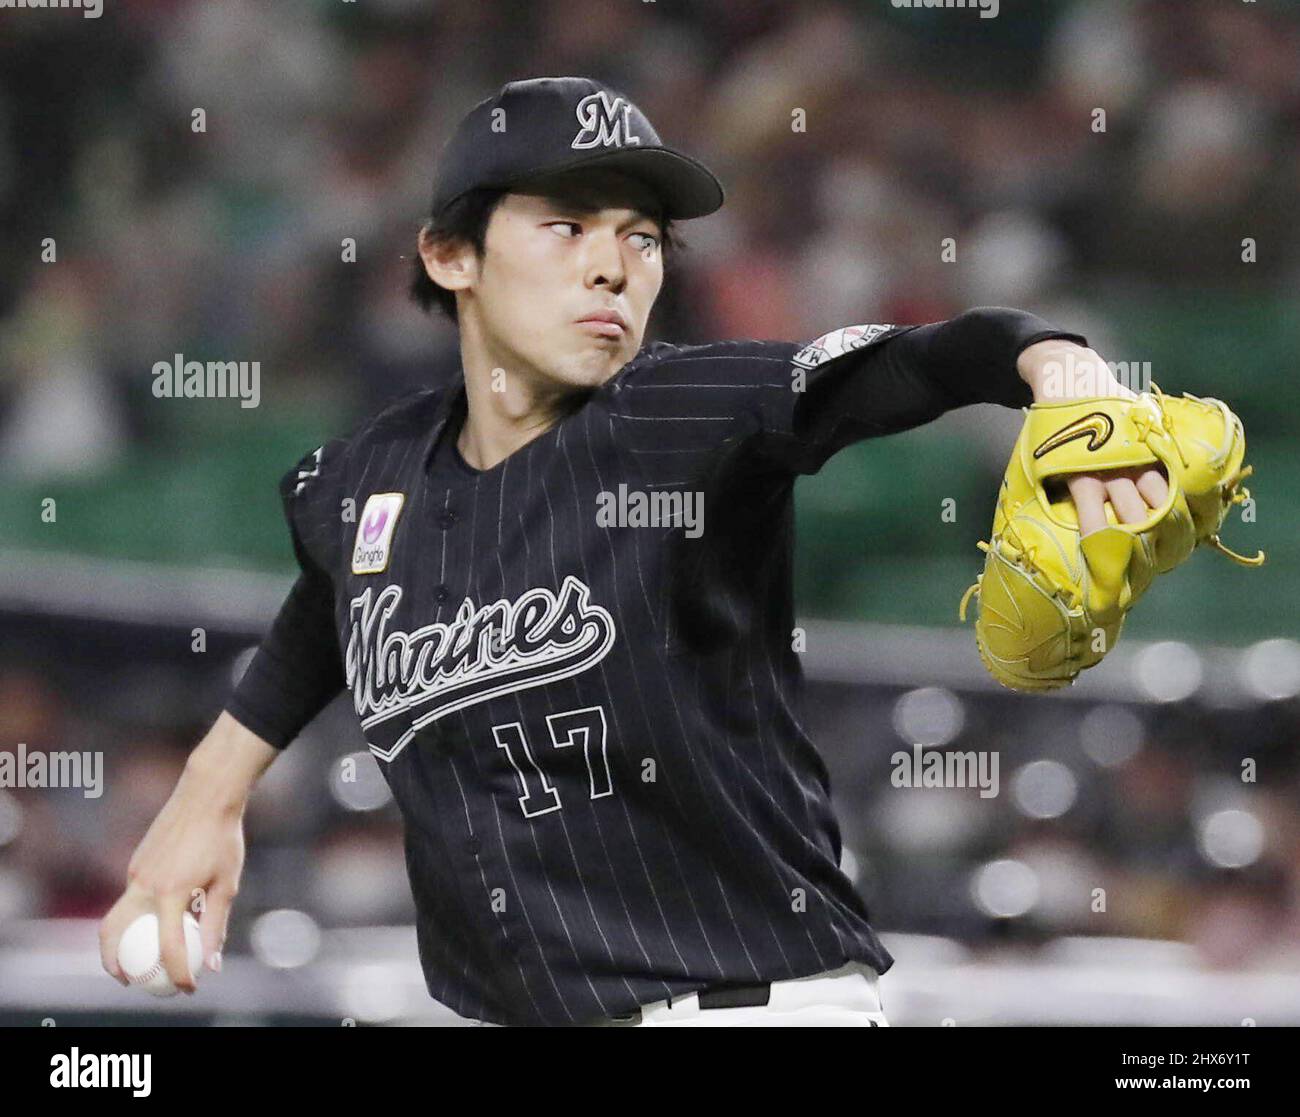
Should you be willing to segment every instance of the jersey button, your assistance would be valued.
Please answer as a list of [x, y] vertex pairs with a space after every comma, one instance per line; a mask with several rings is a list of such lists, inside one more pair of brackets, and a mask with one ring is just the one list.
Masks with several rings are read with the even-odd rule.
[[436, 589], [434, 595], [435, 601], [439, 604], [445, 603], [450, 596], [450, 591], [446, 585], [439, 585]]
[[437, 521], [437, 525], [444, 531], [448, 530], [456, 523], [457, 519], [456, 513], [450, 510], [446, 510], [439, 514]]
[[481, 849], [481, 842], [475, 837], [468, 837], [465, 842], [465, 847], [467, 851], [473, 855], [477, 856]]

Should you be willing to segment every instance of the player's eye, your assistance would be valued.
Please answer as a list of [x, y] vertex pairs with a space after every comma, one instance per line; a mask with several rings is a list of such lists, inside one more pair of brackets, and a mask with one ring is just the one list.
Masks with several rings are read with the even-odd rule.
[[632, 233], [632, 236], [642, 238], [640, 249], [643, 254], [651, 253], [659, 247], [660, 241], [658, 237], [653, 234], [642, 232]]
[[558, 221], [550, 223], [546, 226], [553, 229], [562, 228], [573, 229], [573, 233], [569, 235], [562, 233], [557, 233], [566, 239], [571, 239], [581, 231], [581, 227], [578, 223], [570, 221]]

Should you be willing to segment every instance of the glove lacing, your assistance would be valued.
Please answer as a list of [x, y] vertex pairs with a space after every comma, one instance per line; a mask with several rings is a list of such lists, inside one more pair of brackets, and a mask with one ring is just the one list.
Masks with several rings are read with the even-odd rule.
[[[1042, 571], [1037, 562], [1037, 545], [1026, 544], [1013, 525], [1013, 521], [1004, 504], [1005, 496], [999, 495], [999, 507], [1004, 519], [1003, 534], [1010, 536], [1020, 553], [1015, 561], [1033, 575], [1041, 575]], [[1072, 587], [1061, 587], [1052, 594], [1066, 604], [1072, 612], [1082, 607], [1083, 591]], [[959, 621], [965, 622], [967, 608], [971, 597], [979, 592], [983, 576], [979, 575], [974, 583], [964, 593], [959, 604]], [[982, 540], [977, 542], [979, 549], [988, 555], [991, 549], [991, 544]], [[1020, 508], [1018, 504], [1013, 512]]]
[[[1184, 392], [1184, 398], [1192, 400], [1204, 407], [1217, 407], [1223, 419], [1224, 439], [1208, 461], [1212, 467], [1221, 466], [1226, 460], [1236, 439], [1243, 437], [1240, 421], [1221, 400], [1200, 397]], [[1221, 492], [1229, 507], [1250, 499], [1250, 491], [1239, 483], [1253, 473], [1253, 466], [1243, 466], [1222, 483]], [[1221, 542], [1219, 535], [1216, 531], [1205, 540], [1215, 551], [1242, 565], [1259, 566], [1265, 562], [1265, 553], [1260, 549], [1252, 558], [1233, 551]], [[1164, 429], [1177, 450], [1183, 465], [1187, 468], [1187, 460], [1175, 435], [1173, 417], [1161, 407]], [[1153, 382], [1152, 391], [1158, 400], [1163, 400], [1164, 394]], [[1139, 423], [1139, 417], [1134, 415], [1135, 424]]]
[[[1229, 497], [1229, 505], [1241, 504], [1250, 498], [1250, 490], [1239, 483], [1253, 473], [1253, 466], [1246, 466], [1237, 471], [1224, 485], [1224, 494]], [[1245, 556], [1232, 550], [1222, 543], [1217, 532], [1208, 537], [1206, 541], [1213, 549], [1240, 564], [1248, 566], [1261, 566], [1265, 561], [1265, 553], [1259, 549], [1254, 557]]]

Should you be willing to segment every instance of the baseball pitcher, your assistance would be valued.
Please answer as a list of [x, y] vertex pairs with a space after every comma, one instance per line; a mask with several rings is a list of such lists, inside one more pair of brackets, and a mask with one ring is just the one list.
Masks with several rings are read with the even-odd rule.
[[1084, 338], [1015, 309], [981, 308], [929, 325], [848, 324], [805, 342], [734, 340], [702, 345], [643, 344], [677, 221], [705, 216], [723, 205], [723, 188], [702, 164], [666, 146], [629, 98], [594, 80], [572, 77], [512, 81], [467, 114], [444, 147], [412, 282], [413, 297], [457, 321], [463, 374], [449, 386], [417, 392], [301, 459], [280, 486], [299, 575], [272, 628], [132, 860], [126, 892], [102, 923], [104, 966], [117, 977], [116, 938], [141, 911], [161, 915], [166, 969], [179, 987], [192, 989], [180, 927], [193, 888], [207, 893], [201, 924], [207, 966], [216, 969], [243, 862], [242, 810], [256, 778], [334, 696], [343, 690], [401, 811], [422, 966], [430, 995], [468, 1019], [498, 1025], [886, 1025], [876, 981], [893, 963], [845, 873], [825, 767], [801, 723], [791, 575], [794, 483], [851, 442], [912, 429], [965, 404], [994, 403], [1030, 411], [979, 585], [978, 651], [1002, 682], [1028, 689], [1067, 682], [1118, 637], [1118, 621], [1149, 582], [1217, 533], [1224, 509], [1239, 497], [1241, 426], [1223, 404], [1194, 400], [1194, 416], [1117, 383]]

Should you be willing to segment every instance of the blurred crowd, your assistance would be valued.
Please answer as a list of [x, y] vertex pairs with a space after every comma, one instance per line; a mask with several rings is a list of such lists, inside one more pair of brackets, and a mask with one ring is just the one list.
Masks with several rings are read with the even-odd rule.
[[[937, 320], [976, 304], [1035, 308], [1083, 331], [1113, 360], [1140, 358], [1102, 305], [1138, 287], [1283, 291], [1300, 279], [1293, 205], [1300, 182], [1300, 12], [1201, 0], [1063, 0], [1005, 7], [993, 21], [967, 10], [896, 9], [885, 0], [542, 0], [385, 0], [381, 3], [123, 0], [92, 21], [74, 12], [8, 12], [0, 42], [0, 209], [11, 246], [0, 269], [0, 461], [21, 476], [89, 471], [173, 430], [176, 412], [149, 396], [151, 365], [179, 351], [191, 359], [260, 360], [272, 412], [327, 401], [357, 415], [399, 392], [455, 374], [455, 332], [422, 318], [406, 300], [404, 259], [427, 205], [437, 150], [460, 115], [509, 79], [546, 74], [589, 73], [629, 93], [666, 139], [713, 165], [730, 192], [720, 214], [685, 227], [689, 248], [659, 307], [654, 331], [678, 341], [738, 336], [803, 339], [848, 322]], [[1243, 265], [1241, 240], [1255, 238], [1257, 261]], [[956, 262], [940, 260], [943, 238], [956, 239]], [[355, 239], [356, 262], [343, 262], [343, 239]]]
[[[651, 323], [655, 336], [690, 342], [725, 337], [806, 339], [841, 324], [938, 320], [973, 305], [1022, 306], [1079, 331], [1112, 360], [1145, 360], [1148, 343], [1182, 362], [1179, 386], [1239, 395], [1254, 440], [1283, 446], [1300, 402], [1300, 378], [1262, 369], [1295, 336], [1293, 294], [1300, 280], [1300, 9], [1202, 0], [1042, 0], [981, 21], [976, 11], [895, 8], [886, 0], [386, 0], [362, 3], [120, 0], [93, 21], [74, 11], [9, 11], [0, 16], [0, 211], [8, 249], [0, 263], [0, 468], [17, 483], [75, 482], [121, 465], [169, 470], [206, 437], [204, 412], [169, 408], [149, 394], [155, 360], [260, 360], [263, 407], [239, 421], [266, 425], [311, 415], [357, 418], [397, 394], [456, 374], [454, 328], [421, 315], [405, 297], [406, 261], [428, 201], [436, 152], [461, 114], [510, 79], [586, 73], [629, 93], [670, 144], [705, 160], [729, 190], [722, 212], [683, 228], [686, 244]], [[953, 746], [1001, 750], [1004, 794], [893, 789], [888, 756], [909, 738], [895, 720], [902, 692], [848, 687], [819, 695], [816, 733], [831, 765], [848, 860], [886, 929], [932, 931], [984, 942], [1082, 932], [1191, 941], [1210, 966], [1300, 965], [1300, 835], [1295, 808], [1296, 700], [1221, 718], [1103, 709], [1089, 733], [1120, 746], [1088, 749], [1078, 706], [1027, 706], [1010, 695], [971, 701]], [[194, 692], [165, 670], [140, 666], [113, 692], [52, 672], [18, 642], [0, 643], [0, 749], [104, 749], [109, 791], [96, 801], [75, 791], [0, 790], [0, 920], [100, 914], [121, 889], [127, 861], [229, 680], [227, 661]], [[250, 860], [240, 920], [272, 907], [299, 907], [327, 926], [409, 920], [398, 819], [367, 756], [361, 787], [338, 782], [338, 760], [365, 747], [337, 706], [273, 767], [250, 812]], [[1251, 307], [1265, 325], [1229, 354], [1209, 336], [1145, 337], [1133, 321], [1170, 303], [1212, 336], [1216, 310]], [[1276, 761], [1262, 785], [1243, 794], [1238, 763], [1255, 745]], [[121, 633], [105, 636], [99, 654], [121, 666]], [[1005, 456], [1006, 430], [988, 438], [989, 467]], [[1027, 787], [1013, 792], [1012, 774], [1035, 762]], [[1105, 913], [1090, 908], [1092, 888], [1107, 890]], [[280, 471], [313, 444], [288, 446]], [[274, 473], [255, 480], [273, 500]]]

